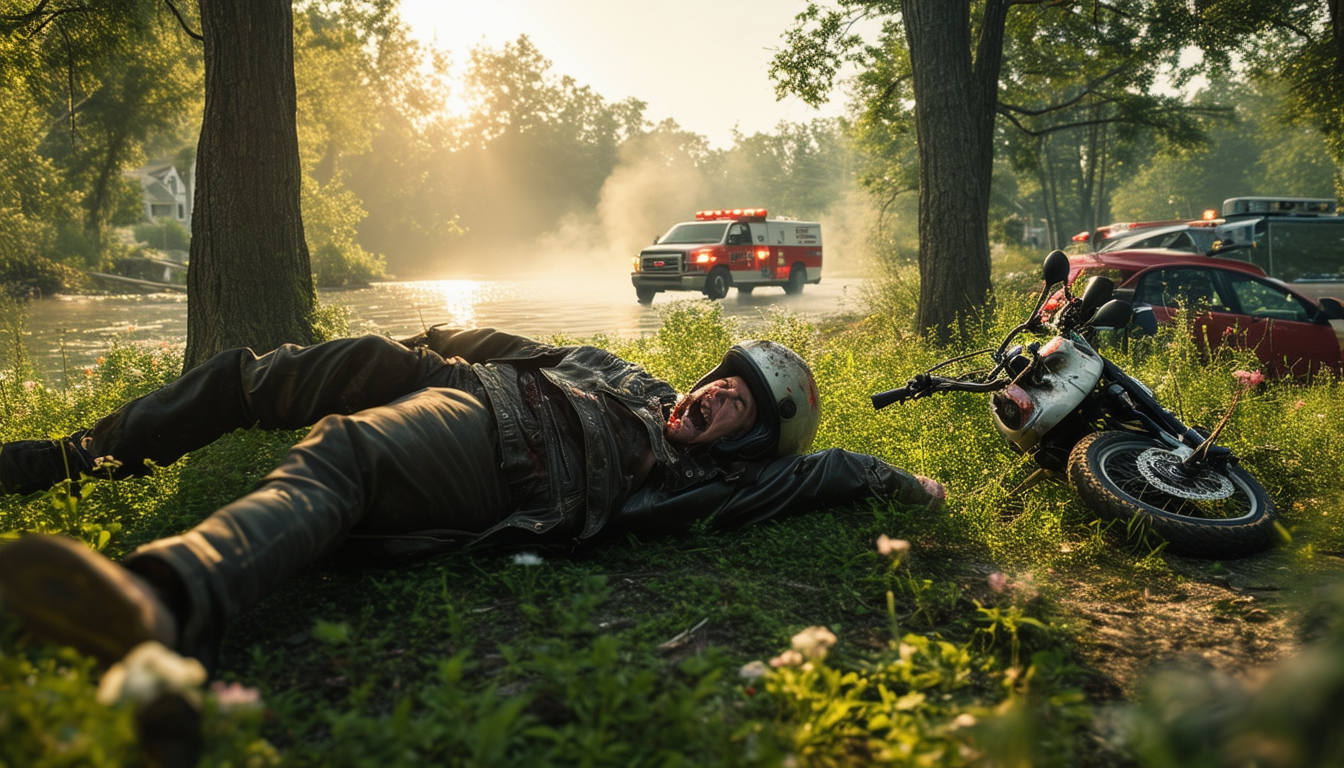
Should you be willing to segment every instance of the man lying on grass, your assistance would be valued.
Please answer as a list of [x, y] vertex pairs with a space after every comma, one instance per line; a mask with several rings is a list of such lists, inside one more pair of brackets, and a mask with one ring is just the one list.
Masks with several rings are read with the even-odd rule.
[[62, 441], [19, 441], [0, 446], [0, 484], [7, 493], [32, 493], [79, 475], [123, 477], [143, 474], [238, 428], [314, 428], [250, 494], [218, 510], [186, 533], [146, 544], [116, 564], [72, 539], [31, 534], [0, 548], [0, 600], [36, 634], [72, 646], [109, 664], [151, 639], [213, 667], [224, 628], [292, 573], [343, 545], [393, 559], [443, 552], [484, 540], [568, 546], [616, 532], [656, 533], [681, 529], [702, 518], [727, 527], [879, 496], [909, 504], [938, 504], [943, 487], [870, 456], [832, 449], [804, 456], [816, 432], [821, 408], [815, 382], [803, 359], [782, 345], [762, 340], [739, 343], [685, 395], [610, 352], [587, 346], [558, 347], [491, 330], [452, 331], [435, 328], [401, 343], [377, 336], [339, 340], [304, 348], [288, 345], [260, 357], [245, 349], [226, 352]]

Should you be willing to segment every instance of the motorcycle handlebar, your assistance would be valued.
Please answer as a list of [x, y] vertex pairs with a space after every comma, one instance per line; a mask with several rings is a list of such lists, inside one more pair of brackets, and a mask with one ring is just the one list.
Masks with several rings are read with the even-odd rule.
[[891, 404], [943, 392], [958, 391], [988, 393], [1000, 390], [1012, 381], [1006, 377], [1001, 377], [985, 382], [978, 382], [932, 376], [922, 375], [911, 380], [904, 386], [869, 396], [876, 411]]

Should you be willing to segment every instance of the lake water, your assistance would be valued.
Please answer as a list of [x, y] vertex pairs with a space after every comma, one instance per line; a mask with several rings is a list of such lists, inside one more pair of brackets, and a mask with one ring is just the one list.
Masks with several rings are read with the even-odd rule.
[[[320, 292], [322, 304], [339, 303], [349, 308], [355, 331], [384, 332], [396, 337], [414, 334], [426, 326], [443, 323], [458, 327], [493, 327], [535, 337], [558, 333], [584, 337], [602, 334], [630, 339], [657, 329], [668, 306], [676, 300], [705, 300], [700, 294], [685, 292], [660, 293], [651, 306], [638, 305], [626, 275], [599, 280], [556, 277], [545, 279], [501, 279], [471, 278], [379, 283], [364, 289]], [[137, 344], [180, 343], [185, 342], [187, 298], [181, 293], [61, 296], [30, 302], [27, 313], [26, 340], [31, 353], [49, 374], [88, 365], [118, 340]], [[800, 296], [788, 296], [779, 288], [761, 288], [748, 297], [738, 297], [734, 290], [721, 302], [724, 312], [748, 328], [765, 323], [772, 313], [783, 309], [814, 321], [858, 308], [860, 277], [826, 278], [818, 285], [808, 285]]]

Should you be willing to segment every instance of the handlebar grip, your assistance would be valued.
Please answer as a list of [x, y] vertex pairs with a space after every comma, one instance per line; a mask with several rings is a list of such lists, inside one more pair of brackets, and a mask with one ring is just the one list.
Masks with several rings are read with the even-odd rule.
[[875, 394], [870, 396], [874, 409], [879, 410], [889, 405], [909, 399], [913, 394], [908, 386], [903, 386], [898, 388]]

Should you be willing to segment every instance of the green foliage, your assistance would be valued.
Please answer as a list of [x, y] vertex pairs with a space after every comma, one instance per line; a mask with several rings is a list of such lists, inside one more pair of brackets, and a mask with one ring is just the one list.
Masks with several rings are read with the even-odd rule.
[[135, 225], [131, 228], [137, 241], [150, 247], [165, 251], [175, 250], [180, 251], [187, 251], [190, 247], [190, 232], [180, 223], [173, 219], [164, 218], [151, 223], [147, 222]]
[[[265, 765], [568, 765], [850, 765], [1074, 765], [1088, 763], [1099, 739], [1116, 739], [1099, 723], [1074, 636], [1052, 595], [1058, 574], [1092, 573], [1103, 565], [1124, 590], [1173, 575], [1165, 558], [1098, 526], [1068, 489], [1050, 484], [1013, 492], [1032, 468], [1008, 449], [989, 422], [984, 397], [962, 395], [917, 401], [873, 414], [867, 394], [899, 384], [948, 354], [921, 342], [909, 326], [913, 277], [906, 271], [872, 288], [869, 318], [825, 333], [786, 313], [756, 334], [788, 343], [811, 363], [821, 386], [824, 416], [817, 445], [869, 452], [949, 485], [949, 503], [935, 513], [880, 500], [728, 532], [698, 527], [681, 536], [647, 541], [634, 537], [519, 560], [485, 548], [388, 571], [343, 559], [300, 574], [229, 629], [220, 674], [260, 688], [267, 710], [250, 714], [206, 712], [212, 762]], [[115, 557], [145, 541], [187, 529], [217, 507], [248, 491], [301, 435], [246, 430], [133, 481], [82, 480], [78, 499], [63, 492], [0, 500], [0, 531], [64, 529]], [[1223, 436], [1278, 502], [1293, 539], [1292, 561], [1313, 568], [1344, 547], [1334, 467], [1344, 461], [1337, 437], [1344, 414], [1339, 381], [1269, 382], [1239, 397]], [[0, 758], [11, 764], [126, 764], [136, 751], [127, 709], [95, 704], [92, 662], [32, 642], [0, 623]], [[180, 368], [178, 351], [117, 346], [97, 365], [52, 384], [35, 375], [22, 347], [21, 314], [13, 304], [0, 328], [0, 439], [61, 437], [173, 377]], [[1211, 726], [1202, 692], [1230, 690], [1216, 680], [1161, 687], [1134, 713], [1133, 754], [1158, 766], [1209, 753], [1207, 733], [1273, 732], [1274, 744], [1329, 745], [1316, 723], [1335, 677], [1313, 671], [1314, 697], [1274, 698]], [[1176, 327], [1113, 355], [1186, 420], [1212, 425], [1226, 414], [1239, 385], [1231, 373], [1254, 362], [1245, 352], [1206, 353]], [[713, 303], [691, 302], [670, 305], [661, 332], [635, 340], [596, 340], [686, 388], [741, 335]], [[1031, 306], [1020, 277], [997, 296], [1004, 320], [963, 340], [966, 350], [986, 346]], [[839, 638], [825, 657], [786, 658], [791, 637], [820, 624]], [[908, 555], [888, 561], [872, 545], [880, 533], [909, 540]]]
[[1251, 195], [1331, 196], [1335, 168], [1321, 134], [1309, 126], [1284, 124], [1280, 118], [1284, 88], [1281, 82], [1264, 79], [1242, 82], [1219, 78], [1195, 96], [1196, 103], [1219, 103], [1231, 105], [1234, 113], [1209, 123], [1207, 144], [1190, 150], [1164, 145], [1140, 166], [1132, 179], [1115, 190], [1111, 206], [1118, 220], [1147, 220], [1173, 218], [1198, 218], [1204, 209], [1221, 210], [1222, 201], [1228, 197]]

